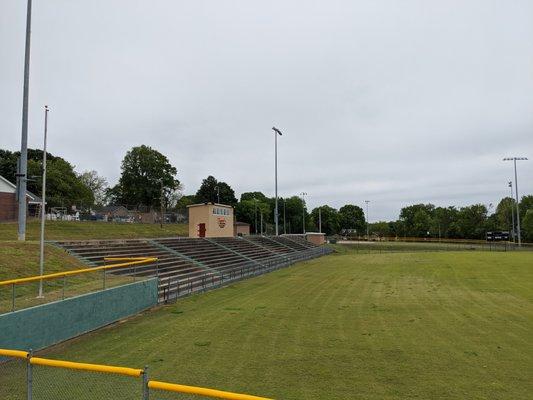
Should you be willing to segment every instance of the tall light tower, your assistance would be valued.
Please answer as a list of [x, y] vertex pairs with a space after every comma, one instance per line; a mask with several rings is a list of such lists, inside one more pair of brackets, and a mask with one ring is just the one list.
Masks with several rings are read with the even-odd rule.
[[[515, 227], [514, 208], [513, 206], [511, 202], [511, 204], [512, 222], [511, 236], [512, 238], [513, 244], [515, 241]], [[513, 199], [513, 194], [512, 181], [510, 181], [508, 182], [508, 186], [510, 189], [510, 194], [511, 201], [512, 203]]]
[[25, 46], [24, 76], [23, 81], [23, 100], [22, 121], [21, 144], [21, 151], [19, 163], [19, 168], [17, 172], [18, 206], [18, 241], [25, 241], [26, 231], [26, 214], [27, 210], [26, 203], [27, 181], [27, 152], [28, 130], [28, 110], [29, 88], [30, 47], [31, 27], [31, 20], [32, 0], [27, 0], [27, 7], [26, 35]]
[[367, 240], [369, 240], [369, 205], [370, 201], [369, 200], [365, 200], [366, 206], [366, 228]]
[[303, 197], [307, 195], [306, 191], [301, 193], [302, 199], [302, 214], [303, 218], [302, 221], [303, 231], [304, 235], [306, 233], [305, 226], [305, 197]]
[[514, 163], [515, 184], [516, 202], [517, 229], [518, 245], [521, 246], [521, 232], [520, 223], [519, 202], [518, 187], [517, 178], [517, 174], [516, 161], [527, 160], [529, 160], [525, 157], [508, 157], [503, 159], [503, 161], [513, 161]]
[[275, 220], [275, 235], [277, 236], [279, 235], [278, 208], [278, 185], [277, 168], [278, 170], [277, 161], [277, 139], [278, 135], [282, 137], [282, 134], [280, 130], [274, 127], [271, 129], [274, 131], [275, 141], [275, 216], [274, 214]]

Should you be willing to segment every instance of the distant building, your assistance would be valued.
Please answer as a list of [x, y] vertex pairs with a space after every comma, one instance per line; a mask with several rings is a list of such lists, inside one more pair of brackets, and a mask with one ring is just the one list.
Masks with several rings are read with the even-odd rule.
[[234, 236], [245, 236], [250, 235], [250, 224], [242, 222], [235, 222], [234, 225]]
[[200, 237], [234, 237], [234, 211], [232, 206], [214, 203], [205, 203], [203, 204], [196, 204], [187, 206], [189, 215], [189, 237], [197, 238]]
[[[2, 176], [0, 176], [0, 221], [15, 221], [18, 217], [18, 204], [16, 196], [16, 186], [8, 180]], [[26, 207], [28, 216], [38, 216], [42, 200], [41, 198], [28, 191], [26, 193]]]

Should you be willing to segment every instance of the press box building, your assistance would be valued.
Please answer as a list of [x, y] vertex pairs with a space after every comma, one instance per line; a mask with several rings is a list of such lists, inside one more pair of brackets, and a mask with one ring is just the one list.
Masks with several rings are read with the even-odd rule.
[[189, 215], [189, 237], [197, 238], [202, 237], [234, 237], [234, 212], [233, 207], [226, 205], [214, 203], [204, 203], [202, 204], [196, 204], [187, 206]]

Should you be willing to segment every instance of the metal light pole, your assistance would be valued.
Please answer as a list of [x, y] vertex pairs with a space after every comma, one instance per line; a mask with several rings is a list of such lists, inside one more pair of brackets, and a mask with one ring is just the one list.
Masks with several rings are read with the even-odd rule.
[[[46, 212], [45, 214], [46, 196], [46, 185], [47, 163], [47, 135], [48, 115], [49, 109], [47, 105], [45, 105], [44, 137], [43, 154], [43, 161], [42, 184], [41, 213], [40, 251], [39, 268], [39, 274], [42, 276], [44, 273], [44, 244], [45, 224]], [[38, 298], [43, 298], [43, 280], [39, 280], [39, 285]]]
[[217, 185], [215, 188], [217, 192], [217, 203], [220, 204], [220, 199], [219, 188]]
[[369, 202], [370, 202], [369, 200], [365, 200], [366, 206], [366, 226], [367, 240], [369, 240]]
[[280, 130], [274, 127], [271, 129], [274, 131], [275, 141], [275, 213], [274, 217], [275, 221], [275, 235], [277, 236], [279, 235], [278, 208], [278, 187], [277, 166], [277, 139], [278, 135], [282, 137], [282, 134]]
[[515, 184], [516, 202], [516, 213], [517, 219], [516, 217], [517, 227], [518, 245], [521, 246], [521, 232], [520, 223], [519, 202], [518, 187], [517, 178], [517, 174], [516, 161], [527, 160], [529, 160], [525, 157], [510, 157], [508, 158], [504, 158], [503, 161], [513, 161], [514, 163]]
[[29, 89], [30, 46], [31, 28], [31, 18], [32, 0], [27, 0], [27, 7], [26, 35], [25, 46], [24, 76], [23, 81], [23, 98], [22, 121], [21, 144], [21, 152], [19, 166], [17, 173], [18, 203], [18, 241], [25, 241], [26, 231], [26, 213], [27, 169], [27, 152], [28, 130], [28, 111]]
[[287, 234], [286, 227], [286, 200], [284, 197], [283, 201], [284, 205], [283, 216], [284, 232], [284, 234]]
[[320, 207], [318, 211], [319, 213], [319, 233], [322, 233], [321, 228], [322, 224], [321, 217], [321, 209]]
[[254, 208], [255, 226], [255, 233], [257, 236], [257, 227], [258, 223], [257, 216], [257, 200], [254, 195]]
[[305, 200], [304, 196], [308, 194], [306, 192], [302, 192], [301, 194], [302, 198], [302, 214], [303, 218], [302, 221], [303, 227], [303, 231], [304, 235], [306, 233], [305, 226]]
[[164, 191], [163, 180], [161, 180], [160, 197], [160, 227], [162, 230], [164, 221], [163, 222], [164, 216]]
[[512, 181], [510, 181], [509, 180], [508, 185], [510, 189], [511, 207], [512, 218], [512, 222], [511, 237], [514, 244], [515, 241], [515, 227], [514, 208], [512, 203], [513, 201], [513, 196]]

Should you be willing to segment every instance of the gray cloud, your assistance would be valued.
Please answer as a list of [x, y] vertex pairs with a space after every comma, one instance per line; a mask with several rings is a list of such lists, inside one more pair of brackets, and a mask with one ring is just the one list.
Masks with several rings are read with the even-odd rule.
[[[506, 155], [526, 155], [532, 160], [520, 164], [520, 192], [533, 194], [533, 6], [530, 1], [314, 1], [202, 1], [186, 3], [171, 1], [113, 1], [50, 0], [34, 2], [30, 100], [30, 146], [41, 146], [42, 105], [50, 104], [50, 151], [73, 161], [79, 170], [96, 169], [113, 183], [118, 179], [120, 162], [127, 148], [146, 143], [165, 153], [177, 167], [186, 192], [193, 192], [208, 173], [230, 183], [238, 192], [258, 190], [273, 194], [273, 137], [270, 128], [274, 124], [285, 132], [280, 141], [280, 194], [289, 195], [307, 191], [310, 205], [358, 203], [371, 199], [371, 219], [393, 219], [404, 204], [430, 201], [440, 205], [495, 202], [507, 193], [506, 183], [512, 176], [512, 164], [500, 161]], [[0, 4], [0, 148], [19, 148], [25, 11], [24, 1], [4, 0]]]

